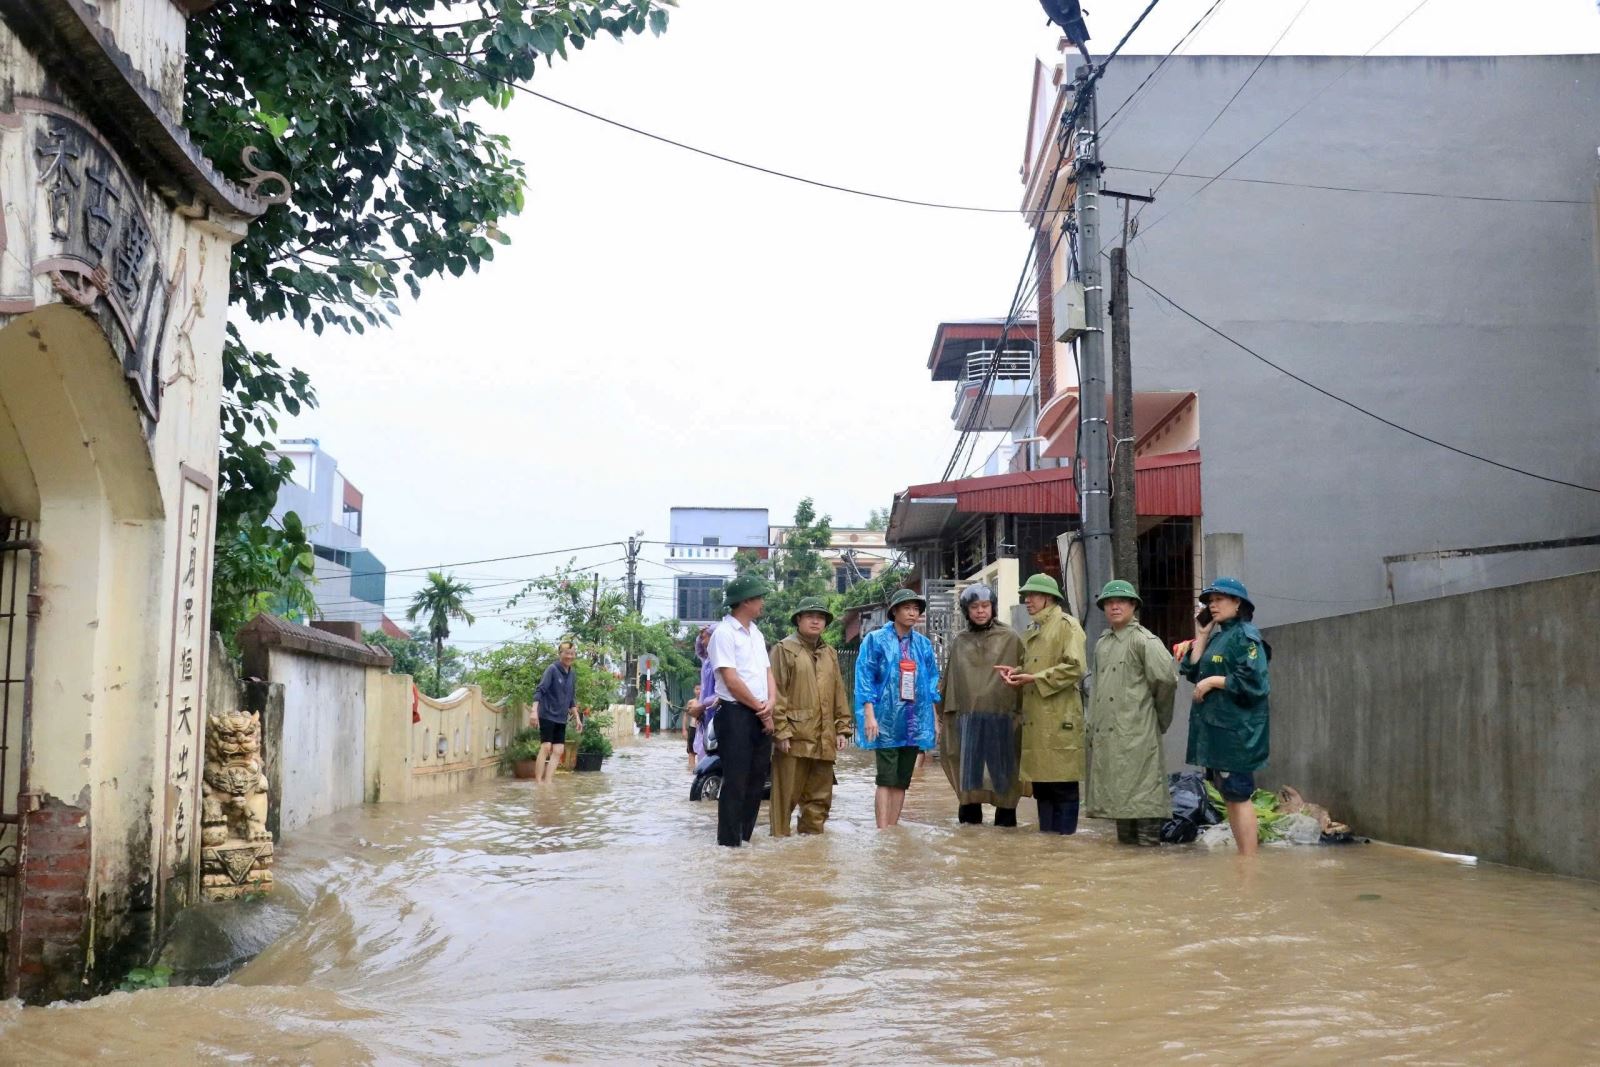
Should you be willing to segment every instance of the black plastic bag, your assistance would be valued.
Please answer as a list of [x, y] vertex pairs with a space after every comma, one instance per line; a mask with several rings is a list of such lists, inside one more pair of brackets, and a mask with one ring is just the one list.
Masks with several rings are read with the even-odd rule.
[[1203, 773], [1195, 771], [1187, 771], [1169, 774], [1169, 790], [1172, 802], [1172, 816], [1164, 822], [1161, 831], [1161, 841], [1169, 843], [1188, 843], [1195, 840], [1201, 828], [1222, 821], [1208, 800]]

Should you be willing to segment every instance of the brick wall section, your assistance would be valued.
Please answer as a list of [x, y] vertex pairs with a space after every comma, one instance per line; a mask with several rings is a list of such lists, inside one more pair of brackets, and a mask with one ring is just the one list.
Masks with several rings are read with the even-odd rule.
[[88, 812], [46, 796], [40, 809], [24, 816], [22, 868], [20, 873], [18, 921], [20, 948], [17, 962], [19, 993], [30, 1004], [81, 993], [86, 957], [85, 949], [89, 903], [90, 831]]
[[1055, 288], [1053, 273], [1053, 245], [1050, 225], [1043, 225], [1036, 231], [1036, 248], [1038, 291], [1036, 300], [1037, 312], [1039, 356], [1039, 373], [1038, 394], [1041, 405], [1055, 395], [1055, 334], [1053, 318], [1053, 300]]

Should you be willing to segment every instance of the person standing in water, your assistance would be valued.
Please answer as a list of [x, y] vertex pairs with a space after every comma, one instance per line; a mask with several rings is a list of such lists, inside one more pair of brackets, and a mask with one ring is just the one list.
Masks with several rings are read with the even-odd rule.
[[1011, 686], [1021, 691], [1023, 723], [1021, 775], [1030, 786], [1038, 808], [1041, 831], [1069, 835], [1076, 832], [1079, 813], [1079, 785], [1085, 774], [1083, 711], [1079, 685], [1085, 670], [1085, 633], [1076, 619], [1063, 611], [1060, 587], [1049, 575], [1035, 574], [1021, 588], [1022, 598], [1032, 620], [1023, 635], [1022, 666], [1012, 672], [999, 668]]
[[577, 712], [576, 702], [575, 647], [572, 641], [564, 640], [559, 644], [557, 662], [547, 668], [536, 688], [537, 716], [541, 742], [535, 765], [535, 782], [548, 783], [555, 765], [560, 763], [564, 755], [567, 727], [571, 715]]
[[940, 762], [958, 798], [958, 822], [965, 824], [982, 825], [984, 804], [994, 805], [994, 826], [1016, 827], [1016, 805], [1021, 793], [1019, 770], [1021, 744], [1019, 692], [1007, 684], [998, 667], [1014, 668], [1021, 662], [1022, 642], [1014, 630], [996, 619], [996, 596], [988, 585], [976, 584], [963, 589], [958, 601], [968, 626], [952, 640], [943, 675], [942, 729], [939, 744]]
[[1135, 614], [1141, 603], [1137, 590], [1126, 580], [1109, 581], [1097, 600], [1110, 626], [1098, 636], [1094, 652], [1094, 682], [1088, 714], [1089, 768], [1085, 806], [1089, 817], [1115, 819], [1119, 844], [1159, 846], [1161, 823], [1171, 815], [1172, 803], [1163, 759], [1161, 738], [1171, 724], [1177, 675], [1173, 659], [1157, 637], [1138, 622]]
[[773, 679], [764, 636], [755, 623], [762, 613], [768, 586], [758, 576], [742, 575], [731, 580], [724, 589], [728, 613], [714, 630], [708, 649], [710, 662], [716, 673], [716, 693], [720, 703], [715, 722], [718, 747], [724, 780], [718, 800], [718, 845], [737, 848], [752, 838], [770, 767], [773, 725]]
[[699, 760], [705, 758], [715, 748], [708, 748], [708, 739], [713, 736], [712, 725], [719, 702], [716, 693], [716, 674], [711, 665], [709, 653], [709, 644], [714, 628], [706, 625], [700, 630], [695, 643], [695, 652], [701, 663], [701, 679], [695, 690], [697, 696], [688, 706], [688, 713], [694, 718], [695, 728], [690, 751], [690, 773], [697, 773]]
[[1237, 578], [1219, 577], [1199, 594], [1205, 607], [1197, 618], [1196, 636], [1182, 660], [1181, 673], [1195, 684], [1186, 758], [1190, 764], [1203, 767], [1225, 802], [1236, 847], [1241, 854], [1254, 854], [1258, 843], [1258, 824], [1252, 800], [1256, 787], [1253, 773], [1267, 762], [1269, 751], [1269, 647], [1251, 620], [1255, 609], [1244, 586]]
[[920, 752], [934, 749], [937, 743], [940, 678], [935, 652], [929, 638], [913, 629], [926, 610], [926, 601], [910, 589], [901, 589], [893, 595], [887, 610], [890, 623], [868, 634], [859, 649], [855, 677], [857, 745], [876, 752], [875, 812], [878, 829], [897, 825]]
[[790, 619], [796, 630], [773, 648], [771, 656], [775, 693], [771, 799], [768, 806], [772, 836], [789, 836], [795, 808], [800, 807], [799, 834], [821, 834], [831, 808], [836, 755], [844, 746], [853, 726], [836, 651], [821, 638], [834, 617], [820, 597], [803, 598]]

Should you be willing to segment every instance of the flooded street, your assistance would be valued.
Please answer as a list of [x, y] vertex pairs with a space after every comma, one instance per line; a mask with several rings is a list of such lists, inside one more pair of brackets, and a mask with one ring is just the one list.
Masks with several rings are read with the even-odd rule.
[[1600, 1060], [1594, 992], [1600, 985], [1600, 887], [1379, 846], [1265, 850], [1254, 865], [1197, 847], [1121, 850], [1103, 822], [1068, 840], [1037, 834], [1025, 800], [1020, 831], [956, 826], [954, 800], [936, 766], [918, 772], [900, 831], [872, 830], [870, 763], [858, 752], [846, 756], [827, 836], [772, 841], [760, 827], [753, 848], [732, 852], [714, 846], [714, 806], [690, 804], [681, 743], [671, 739], [622, 747], [601, 775], [561, 775], [544, 790], [509, 779], [442, 801], [358, 809], [311, 824], [280, 850], [280, 891], [304, 911], [290, 932], [223, 986], [145, 991], [48, 1009], [0, 1008], [0, 1060], [39, 1065], [114, 1056], [123, 1062], [400, 1063], [950, 1063], [1107, 1061], [1280, 1062], [1569, 1063]]

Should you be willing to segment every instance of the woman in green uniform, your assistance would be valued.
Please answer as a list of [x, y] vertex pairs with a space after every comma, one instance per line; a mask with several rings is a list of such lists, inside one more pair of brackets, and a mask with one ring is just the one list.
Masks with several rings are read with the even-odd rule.
[[994, 825], [1016, 827], [1016, 805], [1021, 793], [1019, 770], [1021, 737], [1019, 696], [996, 666], [1015, 668], [1020, 662], [1022, 644], [1017, 632], [996, 619], [997, 603], [991, 587], [976, 583], [963, 590], [958, 600], [968, 626], [953, 638], [944, 672], [942, 713], [944, 720], [939, 743], [940, 762], [958, 798], [958, 822], [982, 825], [984, 803], [995, 806]]
[[1181, 673], [1195, 684], [1186, 758], [1190, 764], [1204, 767], [1226, 802], [1229, 821], [1238, 850], [1244, 855], [1256, 852], [1257, 822], [1251, 798], [1256, 788], [1253, 773], [1267, 762], [1269, 750], [1269, 649], [1251, 619], [1255, 610], [1244, 585], [1235, 578], [1220, 577], [1200, 592], [1205, 608], [1197, 618], [1196, 636], [1182, 660]]

